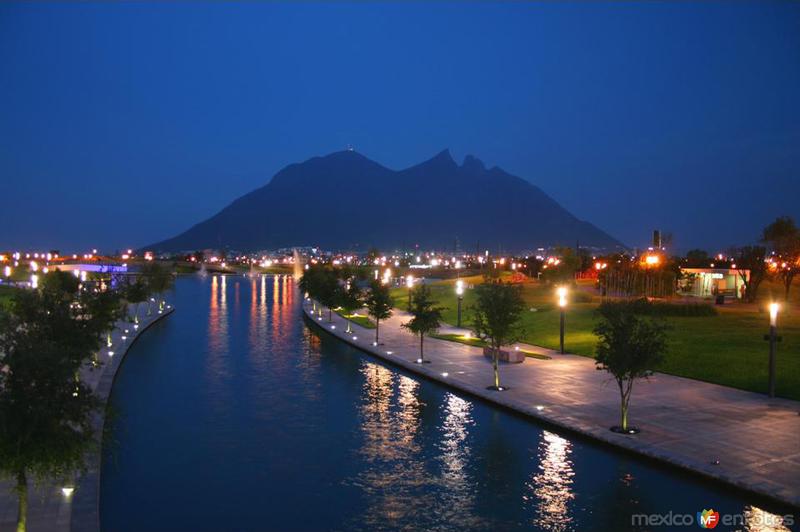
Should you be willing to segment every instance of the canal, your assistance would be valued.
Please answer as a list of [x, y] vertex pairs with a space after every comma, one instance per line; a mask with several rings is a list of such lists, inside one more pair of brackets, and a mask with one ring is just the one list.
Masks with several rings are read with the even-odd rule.
[[177, 311], [143, 335], [126, 356], [112, 391], [113, 426], [103, 457], [100, 506], [102, 529], [106, 532], [328, 531], [422, 530], [463, 531], [543, 530], [547, 531], [668, 529], [631, 526], [631, 514], [691, 514], [711, 508], [723, 514], [745, 514], [742, 530], [768, 530], [757, 525], [770, 509], [744, 494], [536, 424], [387, 365], [308, 327], [301, 318], [300, 299], [289, 276], [230, 276], [180, 277], [172, 295]]

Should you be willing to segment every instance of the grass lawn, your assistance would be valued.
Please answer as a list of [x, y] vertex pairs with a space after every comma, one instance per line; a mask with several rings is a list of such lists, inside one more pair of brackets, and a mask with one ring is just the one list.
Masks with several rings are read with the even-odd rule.
[[[768, 317], [765, 307], [771, 296], [782, 294], [778, 286], [765, 281], [761, 289], [762, 305], [732, 304], [718, 307], [718, 316], [696, 317], [670, 317], [665, 320], [671, 325], [668, 354], [659, 371], [758, 392], [766, 392], [768, 369], [768, 343], [762, 339], [768, 328]], [[783, 338], [777, 350], [777, 395], [800, 401], [800, 284], [795, 283], [790, 303], [783, 303], [778, 320], [779, 333]], [[523, 342], [554, 349], [559, 347], [559, 313], [553, 288], [534, 282], [524, 284], [523, 296], [528, 309], [522, 317], [526, 332]], [[568, 352], [593, 357], [597, 339], [591, 331], [597, 318], [594, 312], [601, 299], [593, 294], [591, 282], [581, 283], [571, 292], [572, 300], [567, 309], [565, 346]], [[454, 291], [454, 279], [430, 284], [435, 299], [446, 309], [443, 313], [446, 323], [456, 324], [457, 301]], [[471, 319], [469, 308], [474, 301], [474, 292], [467, 288], [462, 305], [462, 325], [468, 326]], [[407, 288], [397, 288], [392, 291], [397, 306], [404, 308], [407, 300]], [[480, 277], [463, 278], [467, 286], [482, 282]]]
[[376, 328], [375, 324], [368, 316], [356, 314], [352, 315], [348, 315], [343, 312], [337, 311], [336, 313], [342, 317], [349, 320], [354, 323], [368, 329], [374, 329]]
[[468, 337], [458, 334], [434, 334], [429, 337], [443, 340], [450, 341], [463, 344], [472, 346], [483, 347], [487, 346], [487, 343], [479, 338], [474, 337]]
[[14, 292], [19, 289], [15, 287], [3, 285], [0, 285], [0, 307], [6, 307], [9, 305]]

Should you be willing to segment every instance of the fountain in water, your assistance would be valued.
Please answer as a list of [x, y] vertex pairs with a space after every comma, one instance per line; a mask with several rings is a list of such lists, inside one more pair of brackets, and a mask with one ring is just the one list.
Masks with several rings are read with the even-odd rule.
[[206, 278], [208, 274], [206, 268], [205, 263], [201, 263], [200, 268], [198, 271], [198, 276], [203, 279], [205, 279]]
[[293, 277], [295, 282], [299, 281], [303, 274], [303, 266], [301, 257], [297, 250], [293, 248]]

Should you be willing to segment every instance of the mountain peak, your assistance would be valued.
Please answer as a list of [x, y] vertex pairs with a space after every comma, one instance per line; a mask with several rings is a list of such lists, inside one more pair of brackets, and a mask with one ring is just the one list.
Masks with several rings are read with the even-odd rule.
[[[460, 167], [454, 160], [449, 150], [445, 149], [421, 164], [402, 170], [391, 170], [355, 151], [343, 150], [288, 166], [276, 174], [268, 184], [239, 198], [210, 218], [195, 225], [180, 235], [148, 247], [157, 251], [189, 251], [227, 246], [238, 251], [252, 251], [297, 246], [314, 245], [333, 250], [349, 249], [359, 251], [374, 247], [385, 250], [406, 249], [411, 242], [425, 249], [449, 249], [456, 238], [482, 249], [528, 250], [559, 245], [572, 245], [577, 239], [584, 245], [610, 249], [620, 245], [615, 239], [596, 227], [577, 218], [531, 183], [497, 168], [487, 171], [484, 164], [474, 156], [467, 156]], [[387, 201], [410, 208], [398, 216], [386, 216]], [[359, 218], [370, 222], [357, 224], [331, 223], [331, 220], [351, 220], [356, 213]]]
[[367, 157], [358, 152], [351, 148], [347, 148], [349, 149], [334, 152], [322, 157], [323, 159], [340, 160], [357, 160], [368, 159]]
[[454, 160], [449, 150], [450, 149], [444, 149], [433, 157], [417, 166], [420, 167], [449, 168], [457, 168], [458, 166]]
[[485, 172], [486, 168], [483, 162], [479, 159], [471, 155], [467, 155], [464, 160], [462, 164], [462, 168], [467, 171], [478, 173], [479, 172]]
[[440, 151], [440, 152], [428, 161], [435, 161], [440, 162], [451, 163], [456, 164], [448, 148]]

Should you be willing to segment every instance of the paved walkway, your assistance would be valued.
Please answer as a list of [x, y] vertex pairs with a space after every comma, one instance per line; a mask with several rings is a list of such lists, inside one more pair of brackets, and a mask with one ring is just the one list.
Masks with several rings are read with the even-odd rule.
[[[74, 485], [74, 491], [69, 495], [62, 491], [63, 485], [48, 484], [40, 487], [29, 485], [28, 532], [82, 532], [87, 531], [99, 532], [99, 475], [100, 455], [99, 451], [88, 458], [88, 470]], [[143, 304], [140, 309], [140, 323], [137, 328], [126, 321], [119, 321], [111, 336], [111, 347], [104, 345], [99, 354], [100, 367], [96, 369], [85, 368], [82, 372], [82, 379], [93, 388], [104, 403], [109, 396], [115, 375], [130, 347], [138, 336], [154, 323], [170, 314], [174, 309], [170, 306], [161, 313], [154, 309], [150, 316], [146, 316], [146, 308]], [[0, 485], [0, 532], [16, 530], [18, 498], [12, 490], [13, 482], [3, 481]], [[104, 410], [96, 416], [94, 422], [97, 434], [101, 434], [105, 415]]]
[[[523, 348], [551, 356], [551, 361], [528, 358], [521, 364], [503, 364], [500, 368], [501, 384], [510, 388], [503, 392], [487, 390], [492, 381], [491, 360], [482, 356], [482, 349], [442, 340], [425, 338], [425, 357], [431, 364], [418, 365], [419, 340], [399, 326], [410, 318], [406, 312], [396, 310], [395, 315], [380, 326], [382, 346], [373, 346], [374, 331], [353, 325], [354, 334], [345, 335], [346, 321], [335, 314], [332, 324], [327, 321], [327, 311], [322, 319], [310, 316], [328, 332], [359, 348], [419, 374], [549, 423], [713, 478], [792, 506], [800, 506], [800, 402], [783, 399], [770, 399], [763, 395], [660, 373], [635, 384], [629, 415], [630, 423], [643, 429], [639, 435], [629, 436], [613, 433], [608, 429], [619, 421], [619, 391], [606, 372], [597, 371], [593, 360], [586, 357], [558, 353], [544, 348], [519, 344]], [[303, 308], [308, 317], [311, 313], [311, 303], [306, 301]], [[466, 331], [447, 326], [439, 332]]]

